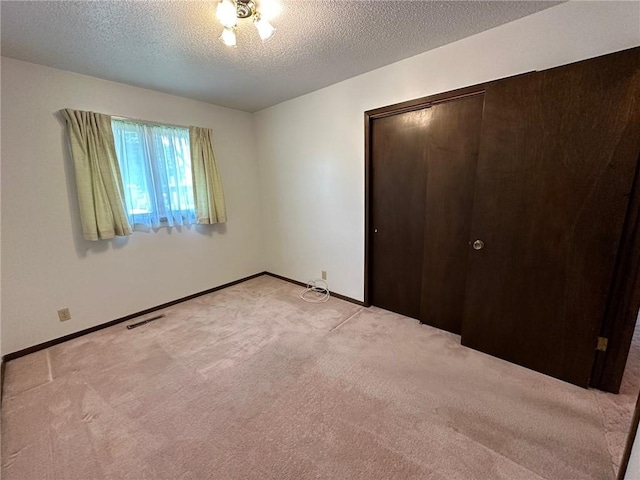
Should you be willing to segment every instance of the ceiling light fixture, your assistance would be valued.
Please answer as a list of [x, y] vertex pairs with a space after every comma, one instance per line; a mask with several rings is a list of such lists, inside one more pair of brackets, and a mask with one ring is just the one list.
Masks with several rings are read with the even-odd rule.
[[269, 8], [262, 8], [264, 2], [266, 5], [268, 0], [262, 0], [259, 7], [255, 0], [220, 0], [216, 9], [216, 16], [224, 28], [220, 38], [225, 45], [234, 47], [237, 45], [236, 34], [236, 27], [239, 19], [252, 18], [261, 40], [264, 42], [271, 38], [275, 33], [275, 29], [271, 24], [266, 17], [267, 10], [270, 14], [275, 11], [275, 4], [268, 5]]

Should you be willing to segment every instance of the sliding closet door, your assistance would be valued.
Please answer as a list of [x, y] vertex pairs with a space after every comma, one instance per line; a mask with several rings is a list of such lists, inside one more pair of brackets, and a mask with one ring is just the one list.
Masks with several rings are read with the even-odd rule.
[[432, 115], [430, 107], [419, 110], [375, 119], [371, 123], [371, 224], [373, 231], [371, 238], [370, 288], [372, 304], [393, 311], [416, 318], [420, 315], [426, 173], [426, 132]]
[[468, 258], [469, 254], [468, 243], [471, 225], [476, 165], [478, 156], [484, 97], [483, 93], [472, 96], [436, 104], [432, 108], [432, 119], [426, 131], [427, 153], [427, 175], [421, 307], [420, 319], [423, 323], [456, 333], [461, 333]]
[[481, 92], [465, 97], [439, 102], [427, 108], [374, 119], [371, 124], [372, 189], [371, 194], [372, 221], [371, 272], [370, 276], [372, 304], [416, 318], [427, 324], [458, 333], [462, 322], [469, 238], [476, 166], [482, 118], [483, 96]]
[[463, 344], [584, 387], [588, 386], [600, 324], [604, 316], [614, 265], [640, 150], [639, 81], [640, 50], [635, 49], [567, 66], [496, 82], [486, 87], [482, 137], [478, 162], [472, 231], [468, 275], [462, 336]]

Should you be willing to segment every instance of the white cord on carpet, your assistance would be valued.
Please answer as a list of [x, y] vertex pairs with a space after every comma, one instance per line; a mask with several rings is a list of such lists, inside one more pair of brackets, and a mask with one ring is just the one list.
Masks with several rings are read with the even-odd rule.
[[310, 280], [307, 285], [306, 289], [299, 294], [300, 298], [305, 301], [311, 303], [323, 303], [328, 301], [330, 297], [330, 293], [328, 287], [327, 281], [320, 279]]

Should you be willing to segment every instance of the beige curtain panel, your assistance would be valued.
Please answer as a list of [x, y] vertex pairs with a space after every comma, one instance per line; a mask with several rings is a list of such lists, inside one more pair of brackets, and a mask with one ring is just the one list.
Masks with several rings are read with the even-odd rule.
[[65, 119], [73, 158], [83, 234], [84, 238], [91, 241], [129, 235], [133, 232], [126, 216], [122, 179], [116, 154], [110, 116], [91, 112], [66, 109], [60, 112]]
[[194, 197], [198, 224], [207, 224], [224, 223], [227, 219], [225, 202], [221, 179], [216, 164], [212, 143], [212, 133], [210, 129], [195, 127], [189, 127]]

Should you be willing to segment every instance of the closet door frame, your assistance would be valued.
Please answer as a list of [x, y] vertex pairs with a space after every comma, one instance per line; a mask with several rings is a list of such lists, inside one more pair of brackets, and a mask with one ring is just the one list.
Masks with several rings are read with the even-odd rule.
[[[597, 351], [589, 386], [618, 394], [631, 344], [640, 305], [640, 157], [639, 157], [632, 191], [617, 257], [614, 275], [607, 301], [607, 312], [601, 323], [600, 335], [608, 340], [606, 351]], [[371, 127], [372, 121], [378, 118], [421, 109], [440, 103], [475, 95], [484, 94], [488, 82], [366, 111], [364, 115], [365, 143], [365, 242], [364, 275], [364, 306], [371, 306], [371, 243], [372, 229], [371, 214], [372, 148]]]
[[607, 339], [606, 351], [597, 351], [590, 381], [590, 386], [608, 392], [619, 393], [627, 360], [636, 326], [636, 322], [640, 308], [640, 155], [636, 165], [635, 178], [623, 229], [604, 319], [600, 331], [600, 336]]
[[[597, 351], [590, 380], [590, 386], [608, 392], [619, 393], [620, 388], [640, 308], [640, 152], [639, 152], [633, 184], [619, 246], [607, 303], [607, 309], [600, 330], [600, 336], [607, 339], [606, 351]], [[635, 50], [636, 57], [640, 58], [640, 46], [627, 50]], [[636, 99], [636, 109], [640, 108], [640, 100]], [[640, 83], [640, 75], [636, 75], [636, 81]], [[615, 52], [609, 55], [614, 55], [620, 52]]]

